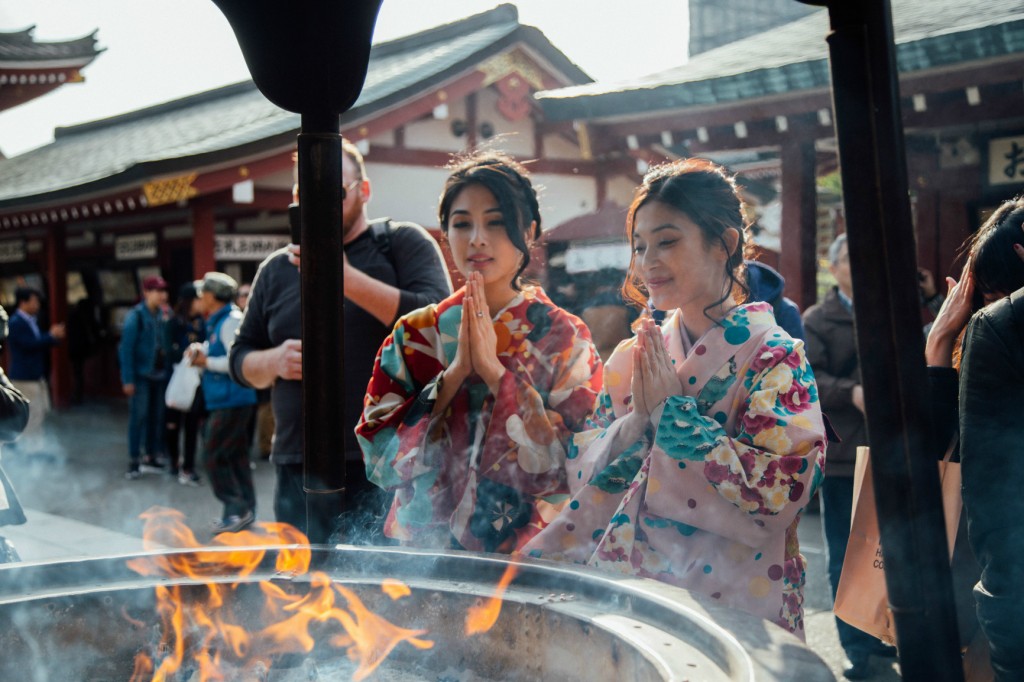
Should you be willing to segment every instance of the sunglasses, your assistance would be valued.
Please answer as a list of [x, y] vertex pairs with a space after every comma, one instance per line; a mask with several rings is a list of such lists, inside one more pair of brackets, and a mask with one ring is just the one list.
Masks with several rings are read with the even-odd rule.
[[346, 201], [348, 192], [351, 191], [361, 183], [362, 179], [357, 179], [351, 183], [347, 186], [342, 187], [341, 195], [342, 201]]

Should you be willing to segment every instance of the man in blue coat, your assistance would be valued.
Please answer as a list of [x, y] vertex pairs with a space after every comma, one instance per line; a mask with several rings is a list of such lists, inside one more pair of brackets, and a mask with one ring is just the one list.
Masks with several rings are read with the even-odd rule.
[[[125, 318], [119, 350], [120, 369], [123, 391], [130, 401], [129, 432], [129, 463], [126, 478], [130, 480], [137, 479], [143, 471], [160, 473], [166, 469], [163, 459], [164, 447], [163, 430], [165, 406], [164, 392], [169, 375], [168, 354], [165, 326], [169, 318], [167, 304], [167, 284], [161, 276], [149, 276], [142, 281], [143, 300], [132, 309]], [[146, 456], [141, 455], [145, 443]]]
[[42, 304], [42, 294], [33, 288], [18, 288], [15, 293], [16, 310], [9, 321], [8, 344], [10, 359], [8, 375], [15, 388], [19, 390], [30, 403], [29, 420], [18, 445], [20, 451], [29, 453], [43, 451], [45, 447], [42, 431], [43, 421], [50, 408], [48, 381], [50, 349], [65, 338], [64, 324], [54, 324], [47, 333], [39, 327], [38, 317]]

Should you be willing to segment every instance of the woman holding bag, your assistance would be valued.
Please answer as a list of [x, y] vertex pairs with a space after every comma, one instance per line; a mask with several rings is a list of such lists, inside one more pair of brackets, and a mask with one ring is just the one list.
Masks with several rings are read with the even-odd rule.
[[805, 562], [799, 551], [796, 530], [800, 514], [820, 481], [824, 458], [825, 434], [813, 376], [802, 346], [777, 325], [768, 303], [744, 304], [743, 265], [746, 224], [734, 178], [719, 166], [705, 160], [690, 159], [655, 168], [647, 174], [628, 212], [626, 229], [634, 252], [623, 293], [647, 309], [669, 311], [660, 329], [648, 315], [640, 320], [635, 338], [622, 342], [606, 364], [603, 392], [589, 430], [576, 436], [567, 463], [572, 500], [567, 509], [523, 549], [526, 554], [559, 560], [568, 560], [669, 582], [762, 617], [803, 637], [802, 602]]
[[[205, 412], [202, 390], [196, 390], [190, 410], [179, 410], [168, 406], [166, 410], [165, 429], [166, 446], [172, 474], [182, 486], [199, 486], [200, 478], [195, 470], [195, 458], [197, 450], [199, 427]], [[174, 365], [182, 361], [186, 349], [193, 343], [202, 343], [205, 339], [204, 321], [198, 307], [198, 294], [195, 282], [188, 282], [180, 289], [173, 315], [166, 325], [167, 341], [170, 362]], [[184, 437], [184, 450], [180, 448]]]

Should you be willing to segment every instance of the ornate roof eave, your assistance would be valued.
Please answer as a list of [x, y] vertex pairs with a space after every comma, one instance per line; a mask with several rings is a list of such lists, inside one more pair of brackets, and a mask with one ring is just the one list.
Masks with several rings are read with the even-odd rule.
[[136, 164], [120, 173], [96, 181], [57, 191], [0, 203], [0, 231], [23, 228], [141, 210], [180, 202], [228, 189], [238, 182], [291, 168], [297, 130], [239, 147], [185, 157]]

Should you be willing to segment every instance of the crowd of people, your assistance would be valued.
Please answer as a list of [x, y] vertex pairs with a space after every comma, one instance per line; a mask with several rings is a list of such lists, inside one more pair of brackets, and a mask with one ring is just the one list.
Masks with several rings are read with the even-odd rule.
[[[131, 402], [127, 478], [169, 468], [183, 485], [198, 485], [198, 460], [224, 512], [213, 533], [236, 532], [253, 524], [257, 509], [249, 458], [256, 431], [273, 431], [269, 454], [276, 471], [273, 516], [300, 528], [315, 544], [339, 540], [516, 554], [582, 564], [672, 583], [769, 620], [802, 638], [805, 565], [796, 534], [801, 513], [819, 490], [829, 578], [835, 592], [850, 531], [855, 449], [868, 443], [855, 337], [852, 276], [844, 234], [827, 251], [835, 286], [801, 317], [777, 272], [751, 259], [747, 215], [733, 175], [713, 162], [690, 158], [652, 168], [637, 188], [623, 228], [633, 252], [622, 285], [595, 297], [594, 308], [632, 304], [634, 313], [573, 314], [524, 276], [543, 223], [536, 190], [525, 167], [500, 152], [478, 152], [453, 160], [437, 208], [446, 249], [466, 283], [454, 293], [439, 246], [419, 225], [367, 217], [372, 188], [360, 151], [345, 141], [342, 154], [346, 397], [344, 458], [359, 469], [337, 510], [309, 505], [303, 479], [302, 352], [298, 245], [274, 253], [261, 264], [250, 288], [214, 271], [181, 289], [172, 312], [161, 277], [143, 281], [143, 299], [125, 319], [120, 350], [122, 385]], [[925, 342], [933, 423], [928, 445], [938, 459], [953, 444], [963, 465], [966, 530], [977, 561], [968, 570], [979, 616], [967, 626], [988, 639], [995, 680], [1024, 679], [1023, 631], [1017, 614], [1024, 603], [1014, 482], [1011, 472], [1024, 370], [1024, 202], [1015, 199], [1002, 205], [971, 238], [961, 279], [946, 278], [947, 296], [921, 271], [922, 305], [936, 314]], [[33, 430], [42, 371], [31, 359], [64, 337], [59, 325], [44, 333], [33, 323], [40, 296], [20, 295], [10, 334], [13, 385], [32, 400], [26, 436]], [[839, 621], [840, 640], [849, 660], [847, 679], [867, 678], [870, 656], [894, 656], [896, 650]], [[171, 368], [184, 361], [202, 372], [191, 410], [165, 410], [163, 393]], [[257, 418], [258, 392], [269, 389], [264, 418]]]

